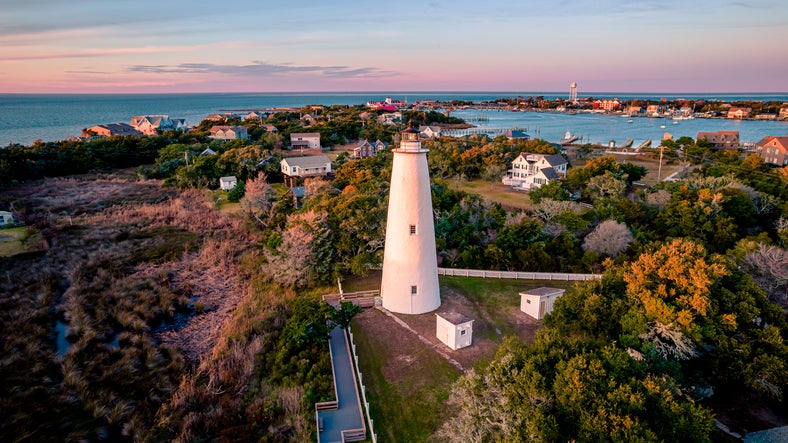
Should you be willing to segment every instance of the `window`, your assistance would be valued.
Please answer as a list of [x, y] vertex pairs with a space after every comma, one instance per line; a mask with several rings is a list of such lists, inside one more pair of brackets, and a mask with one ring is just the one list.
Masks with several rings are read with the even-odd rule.
[[411, 295], [416, 295], [417, 293], [417, 287], [416, 285], [412, 285], [411, 288]]
[[466, 335], [467, 330], [466, 332], [466, 330], [461, 330], [460, 335]]
[[416, 233], [416, 225], [410, 225], [409, 229], [410, 235], [415, 235]]
[[529, 304], [531, 304], [531, 300], [530, 299], [526, 299], [526, 303]]

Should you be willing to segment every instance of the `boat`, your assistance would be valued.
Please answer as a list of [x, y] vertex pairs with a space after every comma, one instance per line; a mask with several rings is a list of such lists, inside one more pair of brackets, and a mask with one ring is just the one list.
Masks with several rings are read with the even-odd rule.
[[627, 120], [627, 123], [633, 123], [633, 118], [632, 120], [631, 118]]
[[675, 120], [674, 118], [673, 123], [675, 125], [679, 124], [678, 120]]

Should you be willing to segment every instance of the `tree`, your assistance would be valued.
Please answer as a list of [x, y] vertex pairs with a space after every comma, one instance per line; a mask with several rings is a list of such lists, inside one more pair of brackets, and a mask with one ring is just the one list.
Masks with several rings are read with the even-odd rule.
[[585, 237], [582, 247], [585, 251], [591, 250], [601, 255], [606, 255], [614, 258], [620, 253], [626, 250], [633, 239], [632, 234], [625, 223], [620, 223], [614, 220], [606, 220], [598, 225], [594, 230]]
[[266, 173], [260, 172], [257, 177], [247, 181], [244, 186], [244, 196], [240, 201], [241, 207], [245, 214], [253, 219], [263, 228], [267, 227], [271, 219], [274, 215], [275, 192], [268, 182]]
[[552, 180], [545, 184], [529, 192], [529, 197], [534, 204], [538, 204], [544, 199], [550, 199], [558, 201], [568, 201], [570, 196], [569, 192], [563, 187], [563, 183], [559, 180]]
[[347, 329], [350, 325], [352, 318], [363, 311], [360, 307], [350, 302], [345, 301], [340, 303], [339, 308], [335, 308], [331, 311], [330, 316], [331, 321], [343, 329]]
[[745, 258], [745, 263], [749, 268], [749, 272], [755, 281], [760, 286], [766, 291], [772, 301], [781, 305], [784, 309], [788, 310], [788, 251], [779, 247], [766, 245], [761, 243], [756, 251], [748, 254]]

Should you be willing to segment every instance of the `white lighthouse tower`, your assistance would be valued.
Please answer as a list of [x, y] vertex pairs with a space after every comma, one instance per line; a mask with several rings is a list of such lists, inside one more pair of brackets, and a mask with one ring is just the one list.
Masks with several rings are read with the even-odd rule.
[[400, 149], [394, 149], [385, 240], [381, 293], [383, 307], [393, 312], [407, 314], [422, 314], [436, 309], [441, 305], [439, 290], [435, 238], [429, 175], [426, 154], [428, 150], [422, 149], [418, 131], [409, 124], [408, 128], [401, 133]]

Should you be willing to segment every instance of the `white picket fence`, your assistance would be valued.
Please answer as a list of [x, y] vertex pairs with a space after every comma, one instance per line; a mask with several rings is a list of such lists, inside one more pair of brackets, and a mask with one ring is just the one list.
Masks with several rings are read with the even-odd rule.
[[377, 436], [374, 430], [373, 421], [370, 415], [370, 406], [367, 400], [365, 387], [358, 363], [358, 356], [356, 352], [356, 347], [354, 343], [353, 335], [350, 329], [347, 329], [347, 333], [350, 340], [351, 350], [358, 382], [359, 384], [363, 403], [365, 408], [365, 412], [369, 428], [369, 432], [373, 443], [377, 443]]
[[601, 274], [554, 273], [502, 271], [465, 269], [444, 268], [438, 267], [438, 275], [488, 278], [509, 279], [544, 280], [579, 281], [592, 280], [602, 278]]

